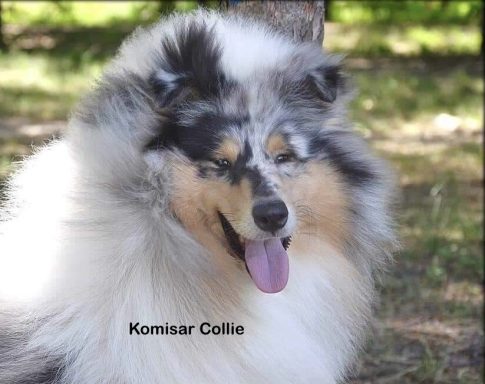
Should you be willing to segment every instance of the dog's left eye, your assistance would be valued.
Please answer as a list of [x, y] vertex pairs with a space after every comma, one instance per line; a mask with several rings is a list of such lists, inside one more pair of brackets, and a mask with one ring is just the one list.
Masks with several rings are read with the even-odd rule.
[[276, 155], [275, 162], [276, 164], [280, 164], [289, 162], [293, 160], [293, 156], [290, 154], [281, 154], [277, 156]]
[[214, 165], [221, 169], [229, 169], [231, 165], [231, 163], [226, 159], [217, 159], [213, 160]]

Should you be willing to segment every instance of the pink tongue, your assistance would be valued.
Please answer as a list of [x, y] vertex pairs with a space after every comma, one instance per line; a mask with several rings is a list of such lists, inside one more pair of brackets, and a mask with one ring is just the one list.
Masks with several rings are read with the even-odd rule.
[[276, 293], [282, 290], [287, 285], [289, 270], [289, 265], [288, 256], [279, 238], [272, 238], [272, 239], [256, 241], [257, 240], [246, 240], [245, 245], [245, 258], [251, 277], [258, 288], [265, 293]]

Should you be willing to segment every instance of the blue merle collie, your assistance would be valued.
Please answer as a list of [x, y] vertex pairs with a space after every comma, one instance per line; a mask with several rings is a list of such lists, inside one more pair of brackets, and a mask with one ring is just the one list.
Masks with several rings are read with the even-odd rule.
[[[374, 277], [389, 258], [394, 242], [390, 209], [394, 184], [385, 164], [371, 154], [364, 141], [353, 133], [345, 111], [351, 93], [337, 57], [324, 54], [316, 43], [298, 44], [256, 21], [199, 10], [193, 14], [171, 16], [149, 28], [137, 30], [124, 44], [97, 84], [74, 111], [64, 136], [39, 150], [22, 164], [7, 185], [0, 230], [0, 382], [5, 384], [256, 383], [335, 383], [344, 381], [362, 343], [374, 300]], [[222, 324], [231, 329], [226, 332], [213, 331]], [[244, 332], [230, 332], [237, 324]]]

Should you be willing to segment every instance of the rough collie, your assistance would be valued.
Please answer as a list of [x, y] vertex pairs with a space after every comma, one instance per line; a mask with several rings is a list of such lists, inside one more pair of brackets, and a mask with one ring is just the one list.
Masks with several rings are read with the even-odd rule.
[[390, 208], [394, 184], [385, 164], [370, 153], [364, 141], [353, 133], [345, 112], [351, 93], [337, 57], [326, 55], [316, 43], [297, 43], [255, 21], [203, 11], [166, 18], [149, 28], [137, 30], [123, 45], [94, 88], [73, 112], [67, 132], [26, 160], [9, 181], [2, 210], [0, 288], [2, 296], [0, 322], [0, 383], [140, 384], [173, 383], [334, 383], [344, 381], [363, 339], [373, 303], [375, 273], [387, 260], [394, 244]]

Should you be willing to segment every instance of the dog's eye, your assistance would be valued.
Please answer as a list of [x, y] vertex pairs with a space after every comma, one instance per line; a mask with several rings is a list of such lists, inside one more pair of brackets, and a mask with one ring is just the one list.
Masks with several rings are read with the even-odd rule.
[[290, 154], [280, 154], [275, 158], [275, 162], [276, 164], [280, 164], [289, 162], [293, 160], [293, 156]]
[[230, 168], [231, 164], [227, 159], [217, 159], [213, 160], [214, 165], [221, 169], [226, 169]]

